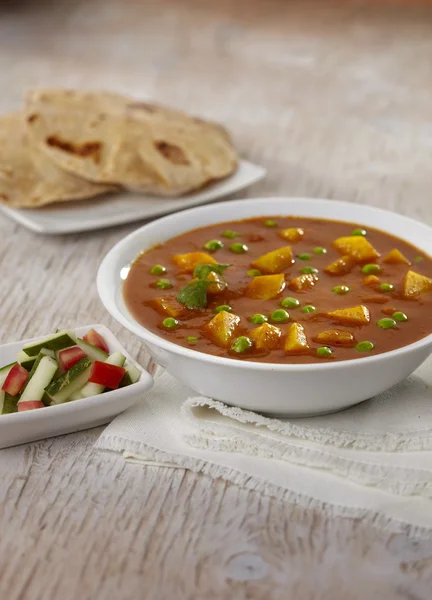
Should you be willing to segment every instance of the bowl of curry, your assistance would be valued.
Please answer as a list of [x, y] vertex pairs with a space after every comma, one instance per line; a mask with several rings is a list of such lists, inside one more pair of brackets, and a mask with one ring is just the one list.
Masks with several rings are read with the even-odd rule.
[[374, 396], [401, 381], [423, 362], [432, 351], [432, 230], [428, 226], [398, 214], [356, 204], [314, 199], [272, 198], [229, 202], [184, 211], [145, 225], [117, 244], [105, 257], [98, 274], [99, 295], [110, 314], [144, 341], [154, 359], [195, 392], [241, 407], [272, 414], [298, 416], [338, 410]]

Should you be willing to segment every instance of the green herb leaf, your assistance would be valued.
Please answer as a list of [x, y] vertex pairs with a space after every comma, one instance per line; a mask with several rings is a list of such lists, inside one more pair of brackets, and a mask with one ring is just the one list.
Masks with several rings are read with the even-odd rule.
[[[215, 284], [215, 282], [207, 280], [208, 275], [213, 272], [219, 275], [223, 278], [223, 274], [226, 268], [232, 265], [228, 264], [197, 264], [192, 275], [197, 279], [189, 283], [180, 290], [176, 297], [177, 301], [185, 306], [189, 309], [204, 308], [207, 306], [207, 290], [210, 285]], [[218, 284], [227, 286], [226, 282], [222, 281]]]
[[198, 264], [195, 268], [193, 273], [194, 277], [205, 280], [210, 273], [213, 272], [219, 275], [223, 276], [225, 269], [232, 265], [226, 264]]
[[187, 309], [204, 308], [207, 306], [207, 288], [215, 282], [199, 279], [189, 283], [179, 291], [176, 298], [178, 302], [184, 305]]

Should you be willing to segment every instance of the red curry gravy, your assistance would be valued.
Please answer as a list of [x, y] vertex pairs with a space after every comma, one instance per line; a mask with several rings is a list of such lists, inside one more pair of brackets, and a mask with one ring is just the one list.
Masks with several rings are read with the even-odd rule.
[[[136, 320], [158, 336], [185, 347], [218, 356], [272, 363], [314, 363], [329, 360], [347, 360], [382, 353], [414, 342], [430, 334], [432, 329], [432, 260], [421, 251], [403, 240], [369, 227], [352, 236], [353, 230], [363, 228], [355, 224], [317, 219], [282, 217], [264, 217], [240, 221], [222, 223], [194, 230], [170, 240], [140, 255], [132, 266], [123, 287], [124, 299], [129, 310]], [[206, 306], [189, 309], [176, 299], [180, 291], [195, 278], [192, 272], [194, 261], [177, 257], [199, 252], [204, 253], [215, 263], [232, 265], [223, 271], [223, 276], [209, 275], [222, 283], [207, 287]], [[279, 291], [267, 299], [257, 298], [252, 283], [259, 275], [250, 269], [261, 270], [261, 276], [278, 276]], [[275, 321], [271, 316], [275, 311], [283, 308], [286, 297], [297, 299], [299, 306], [285, 309], [289, 315], [285, 322]], [[250, 321], [255, 314], [261, 314], [268, 320], [260, 337], [252, 332], [262, 325]], [[205, 248], [207, 242], [222, 241], [223, 247], [211, 252]], [[239, 254], [231, 250], [233, 244], [246, 245], [247, 251]], [[167, 271], [159, 274], [150, 273], [154, 265], [162, 265]], [[317, 270], [299, 281], [305, 267]], [[349, 309], [356, 313], [363, 321], [350, 320]], [[224, 237], [226, 230], [236, 233], [235, 237]], [[281, 249], [266, 259], [259, 261], [260, 257]], [[207, 264], [208, 260], [201, 256], [197, 264]], [[260, 290], [269, 279], [258, 280]], [[217, 311], [224, 304], [231, 312]], [[314, 307], [313, 312], [304, 312], [306, 306]], [[220, 331], [231, 320], [221, 338]], [[287, 247], [291, 248], [291, 261]]]

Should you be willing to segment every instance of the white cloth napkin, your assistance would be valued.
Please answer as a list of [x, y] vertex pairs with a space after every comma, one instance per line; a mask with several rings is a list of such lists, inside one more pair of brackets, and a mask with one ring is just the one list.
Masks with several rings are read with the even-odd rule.
[[369, 517], [382, 526], [396, 531], [407, 530], [413, 535], [427, 535], [432, 529], [432, 356], [413, 375], [391, 390], [357, 406], [338, 413], [311, 418], [279, 420], [269, 418], [206, 398], [199, 397], [165, 372], [157, 371], [154, 389], [135, 405], [117, 417], [103, 432], [97, 443], [97, 448], [121, 452], [128, 461], [187, 469], [226, 479], [242, 486], [307, 506], [316, 506], [332, 515]]

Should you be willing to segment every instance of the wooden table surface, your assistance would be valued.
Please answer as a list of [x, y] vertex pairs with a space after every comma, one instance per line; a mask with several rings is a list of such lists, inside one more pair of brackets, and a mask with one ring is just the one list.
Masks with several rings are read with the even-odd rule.
[[[199, 0], [123, 1], [119, 0], [37, 1], [3, 3], [0, 9], [0, 108], [5, 111], [17, 108], [26, 89], [33, 85], [83, 86], [150, 95], [161, 101], [225, 122], [233, 131], [241, 154], [268, 167], [268, 179], [248, 191], [247, 195], [298, 195], [347, 199], [394, 209], [432, 223], [432, 7], [413, 3], [296, 2], [269, 0], [203, 2]], [[249, 598], [264, 599], [430, 599], [432, 592], [432, 540], [413, 540], [404, 535], [390, 535], [365, 522], [345, 519], [328, 520], [320, 512], [308, 511], [186, 471], [128, 465], [114, 456], [92, 451], [101, 428], [0, 451], [0, 598], [9, 600]], [[113, 329], [131, 353], [140, 359], [140, 345], [105, 313], [95, 291], [95, 272], [104, 253], [136, 225], [65, 237], [40, 237], [0, 217], [0, 327], [2, 343], [48, 332], [58, 327], [102, 321]]]

